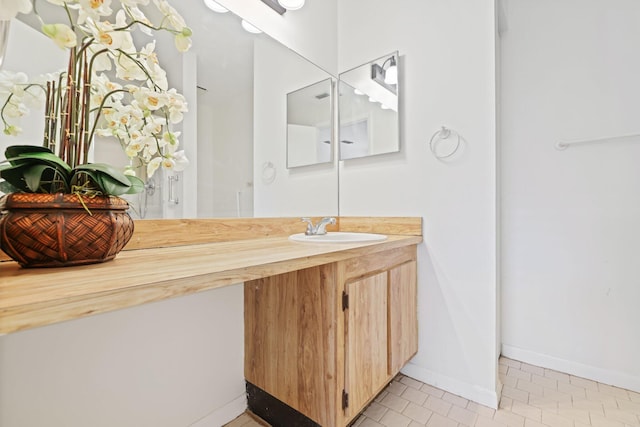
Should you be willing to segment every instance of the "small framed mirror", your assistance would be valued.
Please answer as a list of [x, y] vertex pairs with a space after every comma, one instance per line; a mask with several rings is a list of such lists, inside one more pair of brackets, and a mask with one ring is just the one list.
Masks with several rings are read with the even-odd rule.
[[332, 79], [328, 78], [287, 94], [287, 168], [293, 168], [331, 162], [333, 157], [332, 107], [333, 103], [332, 91], [333, 87]]
[[395, 152], [400, 151], [399, 124], [399, 106], [400, 86], [398, 80], [398, 72], [399, 62], [398, 51], [353, 69], [339, 75], [339, 146], [340, 160], [357, 158]]

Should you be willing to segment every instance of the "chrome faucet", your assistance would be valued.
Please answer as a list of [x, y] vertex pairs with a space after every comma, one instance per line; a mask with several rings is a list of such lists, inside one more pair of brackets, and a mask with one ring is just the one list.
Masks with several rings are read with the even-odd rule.
[[326, 227], [329, 223], [333, 225], [336, 224], [336, 217], [323, 217], [314, 227], [312, 220], [307, 217], [302, 217], [302, 221], [307, 223], [307, 228], [304, 235], [323, 235], [327, 234]]

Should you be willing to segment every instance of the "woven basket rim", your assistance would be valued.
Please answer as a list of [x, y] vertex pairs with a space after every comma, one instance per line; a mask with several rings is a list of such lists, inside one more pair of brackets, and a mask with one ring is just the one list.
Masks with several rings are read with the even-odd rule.
[[67, 209], [95, 209], [100, 210], [104, 209], [109, 210], [126, 210], [130, 207], [127, 201], [117, 196], [79, 196], [75, 194], [55, 193], [57, 194], [33, 193], [25, 193], [17, 192], [15, 193], [10, 193], [0, 198], [0, 208], [1, 210], [62, 208]]

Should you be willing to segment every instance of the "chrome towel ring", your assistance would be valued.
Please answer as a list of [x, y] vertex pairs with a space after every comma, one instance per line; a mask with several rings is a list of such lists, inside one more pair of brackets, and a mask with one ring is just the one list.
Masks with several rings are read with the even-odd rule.
[[[448, 128], [444, 126], [441, 126], [441, 129], [435, 132], [431, 137], [429, 143], [429, 147], [433, 155], [438, 159], [443, 159], [448, 158], [452, 156], [457, 152], [460, 147], [461, 139], [459, 134], [455, 131]], [[441, 146], [451, 138], [455, 138], [455, 143], [453, 144], [453, 148], [447, 151], [442, 152], [437, 148]]]

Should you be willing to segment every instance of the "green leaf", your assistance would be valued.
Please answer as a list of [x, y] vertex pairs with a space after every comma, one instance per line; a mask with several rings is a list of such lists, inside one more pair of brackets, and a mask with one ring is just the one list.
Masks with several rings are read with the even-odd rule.
[[54, 154], [50, 152], [34, 152], [30, 153], [24, 153], [19, 155], [15, 157], [7, 157], [8, 161], [15, 165], [30, 163], [46, 163], [61, 170], [65, 171], [67, 175], [70, 175], [72, 171], [70, 166], [59, 157]]
[[8, 160], [8, 158], [17, 157], [23, 154], [39, 152], [47, 152], [53, 154], [51, 150], [47, 148], [41, 146], [25, 145], [14, 145], [6, 148], [5, 152], [5, 156]]
[[130, 188], [130, 185], [123, 186], [120, 182], [113, 180], [107, 175], [99, 174], [99, 178], [101, 181], [101, 185], [107, 193], [111, 195], [118, 196], [127, 193]]
[[26, 183], [24, 179], [24, 172], [29, 166], [20, 166], [11, 166], [7, 168], [3, 168], [0, 172], [0, 176], [7, 182], [20, 191], [30, 192], [29, 188]]
[[87, 171], [87, 170], [99, 172], [105, 175], [107, 175], [115, 181], [119, 182], [120, 184], [128, 187], [130, 186], [130, 182], [124, 174], [118, 169], [110, 165], [102, 163], [93, 163], [91, 164], [78, 165], [75, 169], [79, 171]]
[[145, 187], [144, 181], [139, 178], [135, 176], [128, 175], [125, 175], [132, 185], [126, 193], [127, 194], [135, 194], [140, 193], [144, 191]]
[[0, 180], [0, 192], [6, 194], [7, 194], [19, 191], [19, 189], [15, 187], [7, 181], [6, 180], [2, 180], [1, 182]]
[[7, 167], [0, 169], [0, 176], [19, 191], [28, 192], [43, 192], [47, 193], [68, 192], [69, 188], [68, 176], [60, 170], [45, 163], [38, 163], [34, 164], [24, 164]]
[[41, 187], [43, 179], [43, 175], [47, 169], [55, 171], [55, 169], [45, 164], [38, 164], [26, 168], [23, 174], [24, 180], [27, 186], [31, 192], [38, 192]]
[[[71, 182], [72, 186], [77, 186], [87, 188], [93, 187], [101, 192], [105, 195], [111, 195], [118, 196], [126, 193], [130, 187], [129, 181], [127, 179], [127, 184], [125, 185], [118, 181], [113, 179], [111, 176], [100, 171], [92, 170], [77, 170]], [[88, 186], [86, 182], [87, 178], [90, 182]]]

